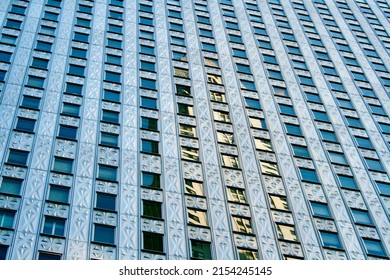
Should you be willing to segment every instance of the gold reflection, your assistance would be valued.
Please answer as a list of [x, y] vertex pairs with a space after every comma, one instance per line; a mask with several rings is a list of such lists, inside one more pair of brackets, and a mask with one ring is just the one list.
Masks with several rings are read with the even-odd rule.
[[194, 195], [198, 195], [203, 196], [203, 188], [202, 183], [196, 182], [189, 180], [186, 179], [185, 181], [186, 193]]
[[250, 219], [245, 218], [241, 217], [232, 217], [233, 221], [233, 230], [238, 232], [245, 233], [251, 233], [254, 231], [252, 231]]
[[188, 209], [188, 220], [189, 224], [195, 225], [206, 226], [208, 225], [207, 220], [207, 216], [205, 211], [201, 211], [192, 209]]
[[284, 210], [289, 210], [287, 201], [285, 197], [270, 195], [270, 197], [271, 207], [275, 209]]
[[275, 163], [264, 162], [260, 162], [263, 175], [264, 174], [266, 174], [278, 176], [279, 174], [277, 166]]
[[281, 240], [282, 239], [290, 241], [297, 241], [297, 237], [296, 235], [294, 226], [282, 225], [278, 224], [277, 226], [278, 232], [278, 236]]
[[231, 201], [242, 203], [246, 203], [247, 201], [246, 202], [245, 192], [243, 190], [234, 188], [228, 188], [228, 193], [227, 191], [228, 196], [228, 200]]

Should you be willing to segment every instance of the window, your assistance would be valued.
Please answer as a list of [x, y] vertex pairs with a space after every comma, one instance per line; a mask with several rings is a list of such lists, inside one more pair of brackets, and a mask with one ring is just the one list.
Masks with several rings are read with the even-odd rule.
[[250, 117], [249, 120], [250, 121], [250, 125], [252, 128], [265, 129], [267, 128], [265, 120], [263, 119], [254, 118]]
[[82, 93], [82, 85], [75, 84], [69, 83], [67, 83], [66, 86], [66, 93], [74, 94], [77, 95], [81, 95]]
[[116, 196], [114, 195], [103, 193], [97, 193], [96, 196], [96, 208], [104, 210], [113, 211], [115, 211], [116, 205]]
[[99, 165], [98, 174], [98, 178], [101, 179], [111, 181], [116, 181], [117, 179], [117, 167], [106, 166], [104, 165]]
[[210, 243], [209, 243], [202, 241], [195, 240], [191, 240], [191, 244], [192, 258], [194, 259], [198, 259], [211, 260], [211, 254]]
[[279, 104], [279, 108], [281, 113], [284, 114], [292, 116], [295, 116], [296, 115], [293, 107], [290, 105]]
[[182, 159], [194, 161], [199, 161], [199, 153], [197, 149], [195, 149], [187, 147], [181, 147], [182, 155]]
[[156, 81], [154, 80], [143, 78], [141, 78], [141, 82], [140, 86], [144, 88], [149, 89], [155, 90], [156, 88]]
[[192, 225], [203, 226], [207, 226], [208, 224], [207, 219], [207, 215], [206, 211], [197, 210], [193, 209], [187, 209], [188, 215], [188, 223]]
[[80, 76], [84, 76], [85, 67], [71, 64], [69, 66], [69, 72], [68, 74]]
[[320, 130], [321, 135], [323, 140], [325, 141], [334, 142], [338, 142], [338, 141], [334, 132], [330, 131]]
[[326, 113], [324, 112], [319, 111], [315, 111], [313, 110], [312, 112], [315, 120], [320, 121], [326, 122], [330, 122], [328, 117]]
[[214, 115], [214, 120], [217, 121], [226, 122], [230, 122], [230, 120], [229, 113], [227, 112], [217, 111], [213, 111]]
[[71, 52], [71, 56], [78, 58], [85, 59], [86, 59], [87, 55], [87, 50], [77, 48], [73, 48], [72, 46]]
[[23, 100], [21, 106], [31, 109], [39, 109], [40, 102], [40, 98], [33, 97], [29, 96], [23, 96]]
[[76, 23], [76, 25], [89, 28], [90, 26], [90, 20], [81, 18], [77, 18]]
[[285, 97], [289, 96], [286, 88], [281, 87], [273, 86], [274, 94], [280, 96], [287, 96]]
[[178, 104], [178, 114], [181, 114], [189, 116], [193, 116], [194, 114], [193, 106], [185, 104], [179, 103]]
[[222, 162], [223, 166], [228, 167], [235, 168], [239, 168], [239, 163], [238, 158], [237, 156], [227, 155], [222, 155]]
[[96, 242], [108, 244], [114, 244], [115, 242], [115, 228], [113, 227], [95, 224], [94, 229], [94, 236], [93, 241]]
[[306, 93], [306, 97], [308, 101], [318, 103], [322, 103], [321, 98], [320, 99], [319, 95], [310, 93]]
[[270, 78], [274, 79], [283, 80], [283, 79], [282, 75], [280, 71], [270, 70], [268, 70], [268, 74]]
[[107, 71], [105, 73], [105, 80], [112, 83], [121, 83], [121, 74], [119, 73]]
[[150, 187], [155, 188], [160, 188], [160, 176], [159, 174], [144, 172], [142, 172], [142, 186]]
[[219, 92], [211, 91], [210, 93], [210, 97], [212, 101], [221, 102], [226, 102], [226, 99], [225, 94]]
[[290, 124], [285, 124], [286, 129], [288, 134], [294, 135], [297, 136], [303, 136], [302, 132], [299, 126], [298, 125]]
[[104, 96], [103, 98], [104, 100], [118, 103], [120, 102], [120, 93], [115, 91], [104, 89]]
[[308, 150], [307, 147], [298, 145], [292, 145], [293, 152], [295, 156], [303, 157], [308, 158], [310, 158], [310, 155]]
[[183, 136], [194, 137], [196, 137], [196, 127], [188, 125], [182, 124], [180, 124], [179, 129], [179, 134]]
[[64, 114], [74, 116], [79, 116], [79, 112], [80, 106], [78, 105], [68, 103], [64, 103], [63, 106], [62, 114]]
[[140, 17], [139, 22], [140, 24], [144, 25], [153, 26], [153, 19], [144, 17]]
[[321, 239], [322, 237], [322, 242], [324, 247], [329, 247], [338, 249], [342, 249], [342, 247], [337, 233], [328, 232], [322, 231], [320, 231]]
[[103, 145], [114, 147], [117, 147], [118, 145], [118, 135], [113, 134], [109, 133], [101, 132], [101, 140], [100, 144]]
[[72, 173], [73, 163], [73, 159], [62, 158], [56, 157], [54, 160], [53, 172], [54, 171], [65, 173], [69, 173], [68, 174]]
[[12, 164], [26, 166], [29, 152], [18, 150], [10, 150], [9, 153], [7, 162], [8, 164]]
[[102, 122], [103, 121], [111, 123], [118, 124], [119, 122], [119, 113], [117, 112], [105, 110], [103, 110], [102, 118]]
[[247, 56], [245, 50], [235, 49], [233, 47], [232, 52], [233, 50], [233, 56], [239, 57], [242, 58], [246, 58]]
[[13, 178], [9, 178], [3, 177], [2, 184], [1, 182], [0, 192], [3, 193], [11, 194], [15, 195], [19, 195], [20, 193], [21, 188], [22, 184], [22, 180], [15, 179]]
[[192, 180], [185, 179], [185, 189], [187, 194], [203, 196], [203, 187], [201, 182], [192, 181]]
[[121, 20], [123, 16], [123, 15], [122, 13], [110, 10], [110, 12], [109, 10], [110, 14], [109, 17], [112, 18]]
[[44, 16], [43, 18], [49, 20], [53, 21], [57, 21], [58, 19], [58, 14], [56, 13], [49, 12], [45, 11]]
[[270, 202], [271, 204], [271, 208], [281, 210], [289, 210], [287, 201], [286, 197], [274, 195], [269, 195]]
[[189, 73], [187, 69], [182, 68], [174, 67], [174, 76], [184, 78], [189, 78]]
[[11, 229], [13, 228], [14, 220], [15, 213], [10, 211], [0, 210], [0, 228], [7, 228]]
[[15, 20], [11, 19], [7, 19], [7, 21], [5, 27], [15, 29], [20, 29], [22, 22], [20, 21]]
[[372, 255], [385, 257], [386, 255], [380, 241], [376, 240], [369, 239], [365, 238], [362, 238], [365, 245], [367, 254]]
[[216, 52], [216, 48], [215, 45], [214, 45], [207, 43], [202, 42], [202, 50], [206, 51], [215, 52]]
[[140, 32], [139, 35], [140, 38], [150, 40], [154, 40], [154, 33], [152, 32], [145, 31], [143, 30], [138, 31]]
[[28, 76], [28, 80], [26, 85], [32, 87], [36, 88], [40, 88], [43, 89], [44, 85], [44, 83], [45, 79], [40, 77], [32, 76]]
[[244, 190], [239, 189], [237, 188], [233, 188], [229, 187], [227, 190], [228, 200], [233, 202], [240, 203], [247, 203], [247, 202]]
[[48, 60], [34, 57], [32, 63], [32, 67], [34, 67], [40, 69], [44, 69], [46, 70], [48, 66]]
[[234, 135], [231, 133], [220, 131], [219, 132], [218, 130], [217, 135], [218, 142], [229, 144], [234, 144]]
[[150, 109], [157, 109], [157, 99], [146, 97], [142, 96], [141, 99], [141, 107], [147, 108]]
[[39, 252], [38, 260], [61, 260], [61, 255], [59, 254], [55, 254], [49, 253]]
[[68, 203], [69, 197], [69, 188], [55, 185], [50, 185], [50, 189], [49, 193], [48, 200], [61, 203]]
[[142, 139], [141, 142], [142, 148], [141, 146], [141, 151], [147, 153], [157, 154], [159, 153], [159, 149], [158, 142], [156, 141], [154, 141]]
[[143, 215], [152, 218], [162, 218], [161, 205], [161, 203], [159, 202], [151, 201], [147, 200], [143, 200]]
[[234, 217], [233, 215], [232, 219], [233, 231], [234, 231], [246, 234], [251, 234], [253, 233], [250, 219], [241, 217]]
[[35, 120], [30, 119], [18, 118], [17, 125], [16, 124], [16, 129], [21, 131], [28, 132], [33, 132], [34, 130], [35, 124]]
[[354, 217], [355, 223], [359, 224], [368, 225], [373, 225], [372, 221], [368, 212], [366, 211], [359, 210], [355, 209], [351, 209], [353, 217]]
[[6, 260], [8, 247], [6, 246], [0, 245], [0, 260]]
[[221, 76], [216, 75], [212, 74], [207, 74], [207, 77], [208, 83], [215, 84], [223, 85], [222, 84], [222, 80]]
[[150, 130], [154, 130], [154, 131], [158, 130], [158, 120], [153, 118], [145, 117], [141, 117], [141, 128]]
[[258, 258], [256, 251], [254, 251], [243, 249], [238, 249], [239, 257], [240, 260], [257, 260]]
[[277, 61], [275, 56], [271, 55], [262, 54], [263, 58], [265, 63], [277, 64]]
[[172, 58], [175, 60], [183, 61], [187, 61], [186, 54], [187, 53], [184, 53], [176, 51], [172, 51]]
[[372, 113], [375, 114], [382, 115], [386, 115], [386, 113], [382, 107], [381, 106], [377, 106], [375, 105], [369, 104], [369, 107]]
[[302, 76], [298, 76], [299, 79], [301, 84], [303, 85], [310, 86], [315, 86], [313, 80], [312, 81], [311, 77]]
[[357, 118], [350, 117], [346, 117], [347, 122], [349, 126], [359, 128], [363, 128], [363, 127], [359, 119]]
[[108, 38], [107, 41], [107, 46], [112, 48], [121, 49], [122, 47], [122, 42], [118, 40]]
[[140, 69], [144, 71], [148, 71], [155, 72], [155, 63], [145, 61], [141, 61]]
[[328, 152], [332, 163], [340, 164], [344, 164], [344, 165], [348, 164], [348, 163], [344, 155], [343, 154], [329, 151], [330, 152]]
[[44, 225], [42, 233], [44, 234], [60, 236], [64, 236], [65, 226], [65, 220], [63, 219], [56, 218], [47, 216], [45, 219]]
[[240, 80], [241, 85], [241, 89], [247, 90], [256, 91], [256, 88], [254, 82], [250, 81], [242, 80]]
[[176, 94], [183, 95], [191, 95], [191, 91], [189, 86], [180, 85], [176, 85]]
[[355, 181], [352, 177], [341, 175], [337, 175], [340, 183], [341, 187], [351, 189], [357, 189], [357, 186]]
[[245, 101], [246, 107], [251, 108], [249, 109], [254, 109], [261, 110], [261, 106], [259, 100], [245, 97]]
[[390, 185], [389, 183], [381, 182], [376, 182], [376, 184], [378, 188], [381, 195], [385, 195], [390, 196]]
[[6, 44], [15, 45], [16, 43], [17, 37], [10, 35], [6, 34], [2, 34], [2, 36], [0, 40], [1, 43]]
[[294, 226], [287, 225], [281, 224], [277, 224], [278, 238], [281, 239], [291, 241], [297, 241], [298, 239], [295, 230]]
[[316, 174], [316, 171], [314, 170], [303, 168], [299, 168], [299, 169], [301, 175], [301, 179], [304, 181], [312, 182], [317, 183], [319, 183], [319, 181]]
[[240, 64], [237, 63], [236, 65], [237, 71], [242, 73], [251, 74], [251, 71], [249, 66], [248, 65]]
[[72, 127], [68, 126], [60, 125], [58, 137], [67, 139], [72, 140], [76, 140], [77, 134], [77, 129], [76, 127]]
[[366, 163], [368, 167], [368, 169], [381, 172], [382, 172], [386, 171], [384, 170], [382, 165], [379, 160], [375, 159], [373, 159], [365, 158]]
[[143, 232], [143, 249], [162, 253], [163, 251], [163, 236], [164, 235], [155, 233], [149, 232]]
[[111, 64], [117, 65], [121, 65], [122, 61], [122, 58], [119, 56], [108, 54], [106, 56], [106, 63]]
[[78, 41], [86, 43], [88, 43], [89, 39], [88, 40], [89, 36], [88, 34], [87, 34], [75, 32], [74, 35], [74, 39], [72, 40], [77, 41]]
[[320, 203], [314, 202], [309, 202], [311, 203], [311, 207], [313, 212], [313, 215], [318, 217], [325, 218], [332, 218], [332, 216], [327, 205], [327, 204]]

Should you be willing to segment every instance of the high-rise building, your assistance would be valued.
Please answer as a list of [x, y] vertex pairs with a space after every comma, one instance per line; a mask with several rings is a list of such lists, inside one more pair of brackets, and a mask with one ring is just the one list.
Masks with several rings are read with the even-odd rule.
[[347, 259], [388, 259], [390, 254], [390, 72], [390, 3], [385, 0], [48, 0], [1, 0], [0, 9], [0, 259]]

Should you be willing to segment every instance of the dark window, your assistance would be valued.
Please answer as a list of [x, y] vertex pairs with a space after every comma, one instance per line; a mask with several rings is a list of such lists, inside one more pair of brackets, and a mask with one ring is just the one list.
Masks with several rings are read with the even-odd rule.
[[1, 43], [6, 44], [15, 45], [17, 38], [18, 37], [6, 34], [2, 34], [2, 36], [0, 40]]
[[22, 184], [22, 180], [20, 180], [12, 178], [6, 178], [4, 177], [1, 184], [0, 192], [3, 193], [11, 194], [15, 195], [19, 195], [20, 193], [21, 188]]
[[0, 82], [4, 82], [5, 80], [5, 76], [7, 72], [2, 70], [0, 70]]
[[145, 97], [141, 97], [141, 107], [152, 109], [157, 109], [157, 100], [153, 98]]
[[26, 166], [29, 152], [17, 150], [10, 150], [8, 157], [7, 163], [19, 165]]
[[141, 70], [155, 72], [155, 63], [145, 61], [141, 61], [141, 68], [140, 68]]
[[385, 195], [390, 196], [390, 185], [389, 183], [381, 182], [376, 182], [376, 184], [378, 188], [381, 195]]
[[140, 48], [140, 53], [144, 54], [153, 55], [154, 55], [154, 47], [152, 47], [141, 45]]
[[284, 114], [292, 116], [295, 116], [296, 115], [294, 109], [291, 105], [279, 104], [279, 108], [281, 113]]
[[75, 140], [77, 136], [77, 127], [72, 127], [68, 126], [60, 125], [58, 137], [64, 138], [66, 139]]
[[146, 129], [153, 130], [157, 130], [158, 128], [158, 120], [153, 118], [143, 117], [141, 117], [141, 128]]
[[82, 93], [82, 85], [70, 83], [67, 83], [66, 86], [66, 93], [74, 94], [77, 95], [81, 95]]
[[176, 85], [176, 93], [182, 95], [191, 95], [191, 91], [189, 86], [180, 85]]
[[164, 235], [155, 233], [149, 232], [143, 232], [143, 249], [158, 252], [163, 252], [163, 236]]
[[380, 161], [376, 159], [373, 159], [365, 158], [366, 163], [368, 167], [368, 169], [381, 172], [385, 172], [385, 170], [384, 170], [382, 165]]
[[102, 119], [102, 121], [118, 124], [119, 122], [119, 113], [117, 112], [105, 110], [103, 110]]
[[211, 252], [210, 243], [209, 243], [202, 241], [195, 240], [191, 240], [191, 244], [192, 258], [194, 259], [198, 259], [211, 260]]
[[40, 51], [51, 52], [52, 43], [45, 42], [39, 41], [37, 41], [36, 50]]
[[144, 152], [149, 153], [158, 154], [159, 150], [158, 146], [158, 142], [157, 141], [145, 140], [144, 139], [140, 142], [142, 142], [142, 146], [141, 151]]
[[141, 78], [141, 84], [140, 86], [144, 88], [151, 89], [155, 90], [156, 88], [156, 81], [154, 80], [143, 78]]
[[254, 109], [261, 110], [261, 106], [259, 100], [245, 97], [246, 108], [247, 107], [251, 109]]
[[105, 73], [105, 80], [109, 82], [116, 83], [121, 83], [121, 74], [119, 73], [107, 71]]
[[11, 60], [12, 53], [11, 53], [0, 51], [0, 62], [2, 62], [9, 63]]
[[16, 5], [12, 5], [12, 7], [10, 11], [12, 13], [18, 14], [20, 15], [24, 15], [26, 8], [21, 6]]
[[43, 88], [45, 79], [40, 77], [32, 76], [30, 76], [28, 77], [27, 86], [29, 86], [37, 88]]
[[118, 40], [112, 39], [107, 39], [107, 46], [113, 48], [121, 49], [122, 45], [122, 42]]
[[315, 216], [325, 218], [332, 218], [332, 216], [327, 205], [327, 204], [320, 203], [314, 202], [310, 202], [314, 217]]
[[4, 210], [0, 210], [0, 228], [6, 228], [11, 229], [13, 228], [15, 212], [8, 211]]
[[70, 174], [72, 173], [73, 165], [73, 159], [62, 158], [56, 157], [54, 160], [53, 172], [54, 171], [61, 172]]
[[45, 221], [42, 233], [50, 235], [63, 236], [64, 236], [65, 226], [65, 221], [66, 220], [57, 218], [51, 217], [45, 217]]
[[18, 123], [17, 121], [16, 129], [21, 131], [28, 132], [33, 132], [34, 130], [35, 124], [35, 120], [30, 119], [18, 118]]
[[69, 195], [69, 188], [53, 185], [51, 185], [50, 188], [49, 197], [48, 195], [48, 200], [57, 202], [62, 203], [68, 203]]
[[372, 225], [372, 221], [368, 212], [366, 211], [359, 210], [355, 209], [351, 209], [355, 222], [355, 223], [359, 224], [368, 225]]
[[84, 76], [85, 67], [81, 66], [75, 65], [70, 64], [69, 67], [69, 72], [68, 74], [80, 76]]
[[148, 217], [155, 218], [161, 218], [162, 216], [161, 207], [161, 203], [159, 202], [151, 201], [147, 200], [143, 200], [143, 215]]
[[144, 172], [142, 172], [142, 185], [144, 186], [156, 188], [160, 188], [160, 176], [159, 174]]
[[77, 23], [75, 24], [80, 26], [89, 28], [90, 26], [90, 20], [81, 18], [77, 18], [76, 22]]
[[116, 181], [117, 179], [117, 167], [106, 166], [104, 165], [99, 165], [98, 176], [99, 180], [100, 179], [111, 181]]
[[310, 158], [310, 155], [308, 150], [307, 147], [303, 146], [296, 145], [292, 145], [294, 155], [297, 156], [301, 157]]
[[0, 245], [0, 260], [6, 260], [7, 254], [8, 246], [6, 246]]
[[355, 136], [356, 144], [357, 142], [358, 147], [363, 148], [372, 149], [373, 147], [370, 140], [367, 138]]
[[353, 189], [357, 189], [357, 186], [355, 181], [352, 177], [341, 175], [337, 175], [341, 186], [343, 188]]
[[338, 141], [334, 132], [330, 131], [320, 130], [321, 135], [323, 140], [331, 142], [338, 142]]
[[38, 260], [61, 260], [61, 255], [57, 254], [47, 253], [39, 252]]
[[58, 14], [56, 13], [49, 12], [45, 11], [44, 15], [44, 19], [45, 19], [53, 21], [57, 21], [58, 19]]
[[113, 227], [95, 224], [94, 235], [93, 241], [107, 244], [114, 244], [115, 242], [115, 228]]
[[342, 249], [342, 247], [337, 233], [320, 231], [321, 236], [324, 248], [325, 247], [329, 247], [338, 249]]
[[20, 29], [22, 22], [20, 21], [15, 20], [11, 19], [7, 19], [7, 21], [5, 27], [15, 29]]
[[23, 96], [23, 100], [21, 106], [31, 109], [39, 109], [40, 102], [40, 98], [33, 97], [29, 96]]
[[96, 196], [96, 208], [104, 210], [115, 211], [116, 205], [116, 196], [108, 194], [102, 193], [97, 193]]
[[87, 34], [75, 32], [74, 34], [74, 38], [73, 40], [82, 42], [87, 43], [89, 40], [89, 35]]
[[72, 48], [71, 51], [71, 56], [78, 58], [85, 59], [86, 59], [87, 55], [87, 50], [76, 48]]
[[73, 116], [79, 116], [80, 108], [80, 106], [78, 105], [68, 103], [64, 103], [63, 105], [62, 114]]
[[111, 24], [109, 22], [108, 27], [108, 31], [114, 33], [118, 34], [122, 34], [122, 26]]
[[299, 168], [299, 169], [301, 176], [302, 180], [305, 181], [317, 183], [319, 183], [318, 176], [317, 178], [316, 171], [314, 170], [303, 168]]
[[117, 135], [103, 132], [101, 132], [101, 144], [104, 145], [113, 147], [117, 147], [118, 145], [118, 137]]
[[122, 59], [120, 56], [113, 55], [107, 54], [106, 57], [106, 63], [117, 65], [121, 65]]
[[371, 239], [363, 238], [363, 241], [365, 245], [367, 253], [368, 254], [370, 255], [381, 256], [385, 257], [386, 255], [380, 241]]
[[247, 90], [256, 91], [256, 88], [254, 82], [250, 81], [242, 80], [240, 80], [241, 86], [242, 89]]
[[290, 124], [285, 124], [286, 129], [288, 134], [294, 135], [297, 136], [303, 136], [302, 132], [299, 126], [298, 125]]

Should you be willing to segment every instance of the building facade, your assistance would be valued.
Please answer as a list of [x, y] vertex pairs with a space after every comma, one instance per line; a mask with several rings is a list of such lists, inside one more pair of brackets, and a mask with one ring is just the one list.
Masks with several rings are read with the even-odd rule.
[[390, 252], [390, 94], [390, 3], [385, 0], [129, 0], [1, 0], [0, 8], [0, 259], [180, 259], [312, 259], [388, 259]]

